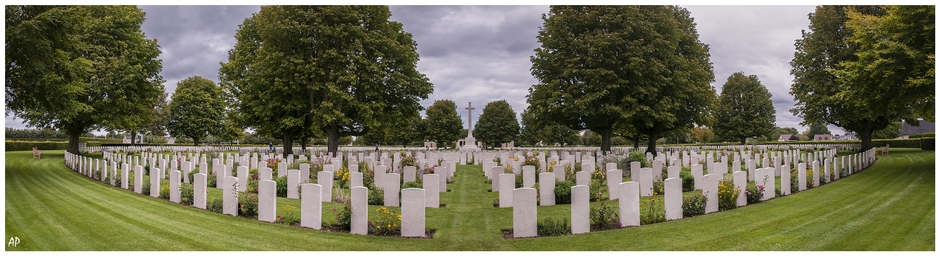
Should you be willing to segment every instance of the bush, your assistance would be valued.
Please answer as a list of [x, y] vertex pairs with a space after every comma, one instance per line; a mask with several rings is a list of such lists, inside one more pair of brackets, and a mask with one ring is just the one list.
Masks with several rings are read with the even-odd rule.
[[522, 166], [530, 165], [535, 167], [536, 172], [537, 171], [540, 169], [540, 163], [537, 157], [533, 155], [534, 156], [526, 156], [523, 162]]
[[[631, 166], [630, 162], [640, 162], [642, 168], [652, 167], [650, 163], [647, 161], [645, 152], [639, 151], [630, 151], [627, 156], [627, 157], [623, 159], [621, 163], [618, 163], [618, 166], [625, 166], [622, 168], [627, 169]], [[629, 171], [625, 172], [628, 173]]]
[[589, 186], [589, 193], [590, 193], [589, 197], [591, 202], [594, 202], [602, 200], [602, 199], [606, 200], [606, 198], [602, 198], [602, 194], [607, 191], [607, 186], [597, 180], [591, 180]]
[[369, 190], [368, 199], [368, 204], [371, 205], [384, 205], [384, 191], [376, 189], [371, 189]]
[[620, 228], [619, 217], [619, 210], [617, 206], [609, 201], [605, 201], [598, 204], [592, 204], [590, 208], [590, 217], [591, 225], [594, 230], [602, 230], [616, 228]]
[[577, 184], [575, 182], [567, 180], [557, 181], [554, 189], [556, 204], [571, 204], [571, 188]]
[[258, 198], [257, 194], [251, 193], [240, 193], [238, 197], [239, 207], [240, 211], [239, 216], [257, 217], [258, 211]]
[[162, 185], [159, 192], [159, 198], [165, 199], [169, 199], [170, 191], [170, 186], [168, 185]]
[[691, 171], [690, 167], [682, 167], [682, 169], [680, 172], [680, 177], [682, 180], [682, 191], [685, 192], [693, 191], [694, 189], [694, 177], [691, 173]]
[[924, 150], [935, 150], [935, 138], [931, 138], [925, 138], [921, 139], [921, 149]]
[[257, 193], [258, 191], [259, 178], [258, 169], [252, 169], [249, 171], [249, 175], [247, 183], [248, 187], [246, 188], [246, 192], [253, 193]]
[[192, 205], [194, 201], [194, 186], [191, 184], [181, 184], [180, 191], [180, 195], [181, 203], [189, 205]]
[[790, 175], [790, 180], [791, 194], [799, 191], [799, 180], [798, 182], [799, 175], [797, 170], [796, 169], [792, 169]]
[[764, 186], [762, 185], [758, 185], [756, 186], [750, 183], [747, 187], [746, 191], [747, 201], [748, 204], [754, 204], [760, 202], [760, 198], [761, 199], [764, 192]]
[[927, 133], [922, 133], [909, 135], [908, 139], [925, 138], [935, 138], [935, 132], [925, 132]]
[[223, 200], [219, 199], [215, 199], [209, 204], [207, 209], [211, 212], [218, 213], [222, 213], [223, 211]]
[[148, 164], [149, 165], [145, 165], [143, 169], [144, 169], [144, 174], [147, 175], [151, 175], [150, 172], [150, 165]]
[[814, 182], [813, 178], [813, 174], [814, 170], [812, 169], [808, 169], [806, 173], [806, 181], [807, 189], [813, 188], [817, 185]]
[[200, 172], [198, 168], [195, 168], [187, 174], [188, 178], [190, 182], [190, 183], [194, 183], [194, 175]]
[[685, 197], [683, 200], [682, 208], [683, 212], [683, 217], [690, 217], [704, 214], [707, 198], [703, 193], [701, 196], [695, 195], [697, 196]]
[[34, 147], [40, 150], [67, 150], [68, 146], [68, 142], [50, 141], [15, 141], [5, 140], [5, 151], [31, 151]]
[[292, 225], [296, 224], [300, 222], [300, 218], [295, 210], [297, 210], [297, 207], [289, 204], [285, 205], [282, 209], [284, 210], [285, 214], [277, 217], [277, 218], [276, 222], [288, 225]]
[[207, 187], [216, 187], [217, 185], [218, 179], [216, 175], [210, 175], [207, 179]]
[[346, 167], [341, 167], [340, 169], [335, 172], [335, 176], [337, 179], [337, 186], [341, 188], [350, 188], [348, 187], [350, 176], [350, 174]]
[[555, 221], [551, 216], [537, 223], [537, 235], [541, 237], [553, 236], [557, 236], [564, 235], [569, 233], [570, 229], [568, 222], [568, 218], [563, 218], [559, 221]]
[[658, 223], [665, 221], [665, 212], [663, 203], [657, 200], [655, 193], [650, 199], [643, 203], [641, 203], [641, 207], [646, 207], [647, 211], [639, 217], [642, 225]]
[[273, 181], [276, 182], [276, 196], [279, 197], [287, 197], [287, 177], [286, 175], [284, 176], [275, 178]]
[[653, 189], [654, 193], [661, 195], [664, 194], [664, 182], [662, 181], [654, 181], [653, 184]]
[[406, 182], [402, 185], [401, 189], [412, 188], [423, 188], [423, 183], [416, 181], [408, 181], [410, 182]]
[[370, 221], [369, 222], [368, 232], [373, 234], [380, 235], [391, 235], [400, 234], [401, 222], [401, 214], [389, 211], [386, 207], [380, 207], [376, 209], [377, 218]]
[[[351, 204], [344, 204], [344, 206], [341, 212], [337, 213], [336, 214], [336, 220], [337, 220], [340, 227], [344, 230], [350, 230], [351, 226], [351, 214], [352, 210], [351, 208]], [[333, 210], [335, 214], [336, 208], [334, 206]]]
[[733, 209], [737, 207], [737, 200], [740, 194], [740, 189], [735, 187], [733, 180], [729, 179], [724, 179], [719, 182], [718, 187], [718, 192], [719, 210], [722, 211]]
[[151, 190], [151, 186], [150, 177], [145, 175], [145, 176], [142, 177], [142, 190], [144, 194], [149, 194]]

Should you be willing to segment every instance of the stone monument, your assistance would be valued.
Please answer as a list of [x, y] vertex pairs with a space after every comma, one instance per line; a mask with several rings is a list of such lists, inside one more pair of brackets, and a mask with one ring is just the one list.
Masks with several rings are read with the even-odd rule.
[[465, 143], [460, 149], [461, 152], [477, 152], [481, 150], [477, 147], [475, 139], [472, 134], [472, 127], [473, 129], [472, 120], [472, 112], [475, 108], [472, 107], [472, 103], [468, 101], [468, 107], [464, 109], [468, 110], [468, 136], [464, 139]]

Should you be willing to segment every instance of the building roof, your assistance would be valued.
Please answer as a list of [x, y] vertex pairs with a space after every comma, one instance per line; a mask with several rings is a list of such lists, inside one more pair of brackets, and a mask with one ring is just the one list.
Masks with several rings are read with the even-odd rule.
[[924, 120], [919, 120], [919, 126], [912, 126], [905, 122], [903, 123], [900, 135], [902, 136], [906, 136], [910, 135], [931, 132], [935, 132], [935, 124]]
[[798, 139], [795, 135], [791, 134], [781, 134], [779, 138], [778, 137], [778, 141], [783, 141], [798, 140]]

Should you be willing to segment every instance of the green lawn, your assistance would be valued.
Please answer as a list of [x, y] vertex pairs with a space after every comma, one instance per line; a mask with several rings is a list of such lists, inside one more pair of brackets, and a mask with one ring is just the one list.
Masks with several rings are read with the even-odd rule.
[[[491, 206], [498, 193], [491, 193], [479, 166], [459, 166], [455, 181], [440, 198], [445, 208], [427, 210], [427, 228], [436, 230], [433, 240], [353, 235], [286, 226], [218, 214], [172, 203], [100, 183], [64, 168], [61, 151], [47, 151], [42, 160], [31, 159], [31, 152], [5, 152], [5, 194], [6, 240], [17, 236], [22, 242], [5, 250], [375, 250], [628, 250], [935, 250], [935, 206], [934, 151], [892, 149], [891, 156], [882, 156], [874, 166], [862, 172], [804, 192], [733, 210], [651, 225], [568, 236], [505, 240], [499, 230], [512, 228], [511, 208], [499, 209]], [[570, 205], [538, 207], [539, 218], [570, 216]], [[333, 217], [333, 203], [324, 203], [323, 218], [329, 222]], [[278, 198], [278, 214], [286, 203], [299, 206], [299, 200]], [[221, 190], [210, 189], [209, 200], [221, 197]]]

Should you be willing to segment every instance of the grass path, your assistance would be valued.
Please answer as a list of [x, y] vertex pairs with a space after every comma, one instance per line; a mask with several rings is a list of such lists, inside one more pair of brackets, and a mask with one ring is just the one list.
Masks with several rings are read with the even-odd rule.
[[[433, 239], [412, 239], [354, 235], [291, 227], [213, 213], [160, 200], [103, 184], [66, 169], [62, 163], [62, 151], [47, 152], [41, 160], [31, 159], [31, 152], [5, 152], [5, 239], [16, 236], [22, 240], [18, 247], [7, 247], [6, 250], [369, 250], [655, 250], [935, 250], [935, 155], [933, 151], [893, 149], [890, 156], [881, 157], [874, 166], [865, 171], [807, 191], [734, 210], [645, 226], [568, 236], [505, 240], [499, 230], [512, 228], [512, 208], [499, 209], [491, 206], [498, 193], [491, 193], [479, 166], [459, 166], [454, 181], [440, 198], [445, 208], [427, 210], [427, 227], [437, 230]], [[571, 216], [569, 205], [538, 207], [539, 218]], [[339, 204], [324, 203], [323, 218], [333, 219], [332, 207]], [[299, 207], [299, 200], [278, 198], [278, 209], [289, 203]], [[210, 188], [209, 200], [221, 197], [221, 190]]]

